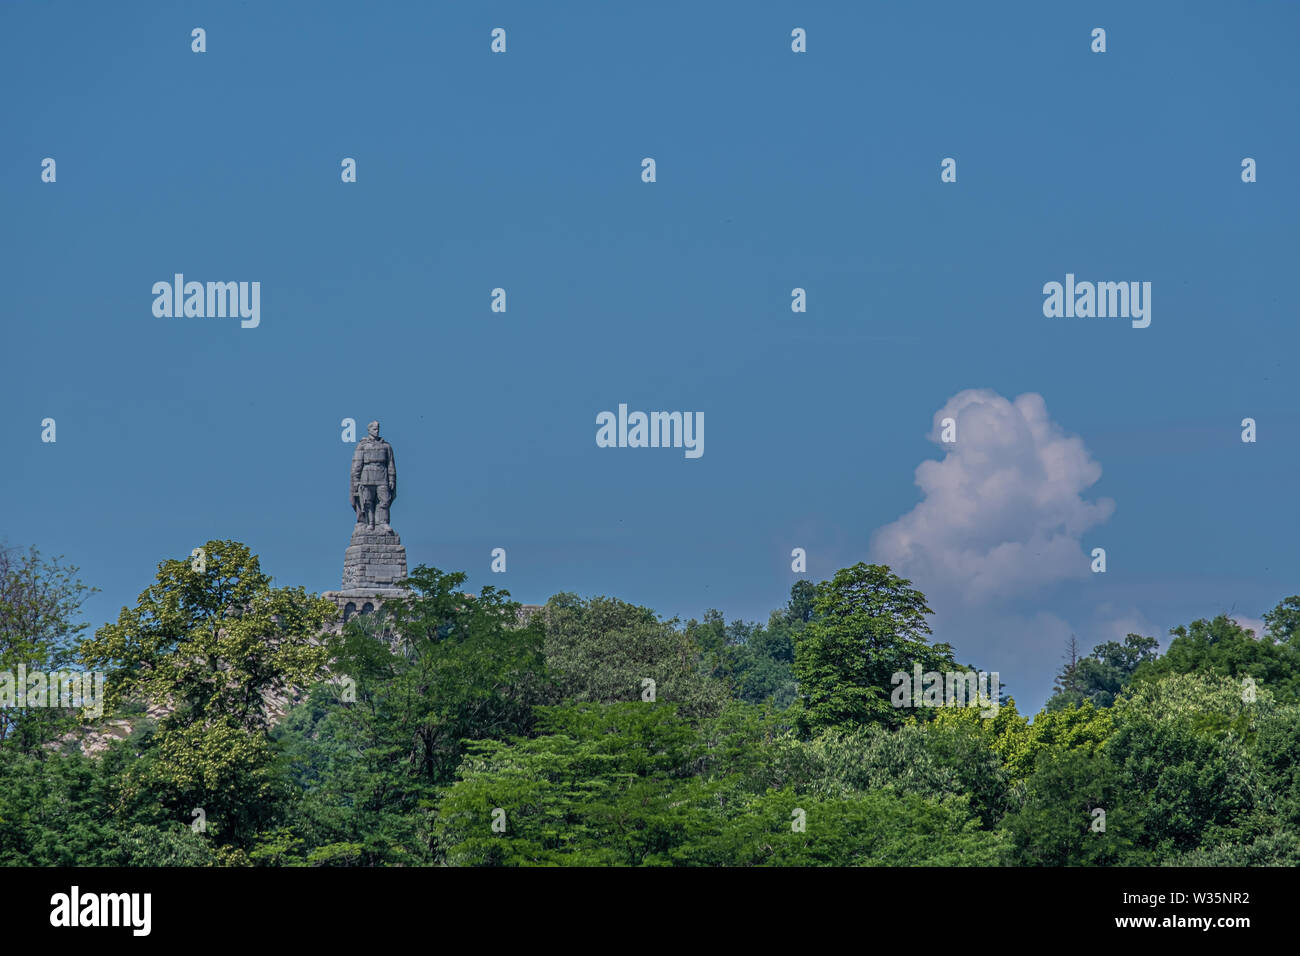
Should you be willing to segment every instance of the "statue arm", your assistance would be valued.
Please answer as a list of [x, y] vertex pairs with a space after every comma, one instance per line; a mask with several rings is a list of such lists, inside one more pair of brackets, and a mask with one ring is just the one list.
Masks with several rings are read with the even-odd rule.
[[352, 460], [350, 475], [350, 499], [358, 494], [359, 484], [363, 462], [360, 452], [359, 445]]
[[391, 500], [395, 501], [396, 495], [396, 475], [395, 456], [390, 444], [388, 451], [388, 482]]

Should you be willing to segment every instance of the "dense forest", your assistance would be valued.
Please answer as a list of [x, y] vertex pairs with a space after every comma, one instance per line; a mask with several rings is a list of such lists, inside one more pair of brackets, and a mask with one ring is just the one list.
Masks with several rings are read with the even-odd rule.
[[1254, 634], [1223, 615], [1174, 628], [1162, 654], [1156, 638], [1133, 634], [1083, 652], [1071, 643], [1050, 702], [1031, 719], [1005, 694], [995, 706], [896, 706], [895, 674], [971, 671], [946, 644], [932, 642], [925, 595], [884, 566], [857, 564], [820, 583], [800, 580], [765, 623], [729, 622], [715, 610], [684, 623], [617, 599], [560, 594], [526, 619], [505, 591], [462, 592], [465, 576], [420, 566], [409, 577], [406, 596], [336, 628], [334, 604], [300, 588], [275, 587], [247, 546], [211, 540], [201, 571], [190, 559], [164, 561], [135, 604], [91, 634], [79, 618], [86, 588], [75, 569], [31, 550], [0, 549], [0, 671], [77, 668], [106, 674], [103, 715], [93, 719], [72, 708], [0, 708], [0, 864], [41, 866], [744, 865], [1300, 865], [1300, 596], [1287, 597], [1265, 616], [1266, 633]]

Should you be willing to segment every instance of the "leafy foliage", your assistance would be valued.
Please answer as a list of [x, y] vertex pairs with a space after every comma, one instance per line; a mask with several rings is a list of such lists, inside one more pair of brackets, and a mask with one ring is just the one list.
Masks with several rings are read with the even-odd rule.
[[1209, 621], [1203, 619], [1170, 630], [1175, 637], [1163, 658], [1146, 660], [1135, 674], [1135, 679], [1156, 680], [1167, 675], [1200, 673], [1236, 678], [1250, 677], [1259, 685], [1266, 686], [1273, 694], [1295, 701], [1300, 700], [1300, 646], [1293, 626], [1297, 609], [1293, 598], [1289, 598], [1265, 616], [1275, 630], [1263, 635], [1254, 635], [1223, 614]]
[[817, 585], [812, 604], [812, 617], [796, 642], [794, 667], [802, 706], [798, 719], [801, 730], [809, 735], [831, 727], [876, 723], [895, 727], [904, 720], [890, 702], [891, 675], [898, 672], [910, 673], [918, 662], [924, 672], [951, 670], [956, 667], [948, 644], [929, 645], [925, 637], [932, 632], [925, 617], [932, 613], [922, 593], [884, 566], [860, 564], [837, 572], [833, 580]]
[[211, 834], [236, 850], [253, 844], [257, 830], [274, 820], [292, 796], [277, 749], [269, 736], [279, 698], [322, 677], [327, 655], [318, 635], [337, 612], [330, 602], [309, 596], [300, 588], [272, 588], [256, 557], [242, 543], [214, 540], [205, 544], [205, 568], [187, 558], [160, 563], [156, 583], [141, 594], [134, 608], [123, 608], [117, 623], [104, 626], [80, 646], [85, 664], [107, 670], [106, 695], [109, 708], [137, 699], [159, 707], [163, 716], [140, 742], [141, 756], [125, 766], [117, 795], [124, 807], [156, 824], [190, 820], [194, 809], [202, 811]]
[[1097, 645], [1090, 656], [1070, 660], [1057, 680], [1056, 692], [1047, 704], [1047, 710], [1052, 711], [1089, 702], [1100, 707], [1109, 707], [1133, 676], [1138, 667], [1155, 659], [1158, 645], [1156, 639], [1129, 633], [1122, 644], [1112, 641]]
[[70, 568], [0, 549], [0, 663], [82, 664], [109, 670], [109, 712], [92, 728], [74, 714], [7, 714], [0, 738], [0, 865], [200, 865], [341, 866], [405, 865], [835, 866], [974, 865], [1300, 865], [1300, 597], [1287, 598], [1265, 616], [1267, 634], [1254, 636], [1223, 615], [1176, 628], [1164, 657], [1141, 635], [1099, 645], [1085, 658], [1072, 648], [1050, 704], [1030, 721], [1009, 698], [989, 717], [980, 707], [948, 706], [905, 712], [889, 700], [894, 672], [958, 670], [947, 644], [930, 644], [925, 596], [884, 566], [859, 564], [817, 584], [801, 580], [765, 624], [726, 620], [715, 610], [683, 625], [617, 599], [559, 594], [525, 625], [506, 591], [462, 592], [465, 576], [420, 566], [405, 584], [405, 596], [331, 631], [335, 606], [298, 589], [275, 588], [244, 544], [212, 540], [201, 571], [188, 559], [165, 561], [137, 604], [75, 646], [82, 586]]
[[663, 622], [652, 610], [607, 597], [582, 598], [566, 593], [553, 596], [539, 615], [545, 627], [545, 654], [550, 676], [555, 683], [556, 700], [611, 703], [640, 700], [653, 682], [655, 700], [677, 704], [685, 715], [704, 716], [718, 713], [727, 698], [727, 686], [713, 674], [715, 661], [706, 657], [690, 632], [677, 629], [675, 620]]
[[[54, 671], [73, 663], [73, 650], [86, 625], [77, 619], [82, 601], [96, 589], [86, 587], [77, 577], [78, 569], [61, 563], [61, 558], [43, 559], [35, 547], [23, 553], [0, 544], [0, 673], [16, 673], [19, 665], [31, 670]], [[2, 707], [0, 711], [0, 748], [18, 748], [30, 753], [45, 741], [71, 729], [75, 722], [70, 715], [51, 709]]]

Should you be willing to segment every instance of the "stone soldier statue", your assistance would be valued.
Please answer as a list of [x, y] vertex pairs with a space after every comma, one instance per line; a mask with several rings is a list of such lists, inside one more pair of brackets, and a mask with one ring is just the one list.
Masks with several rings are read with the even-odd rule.
[[368, 424], [368, 435], [357, 443], [352, 462], [350, 488], [351, 504], [357, 516], [357, 523], [373, 529], [378, 525], [385, 531], [391, 531], [389, 509], [396, 496], [396, 478], [395, 459], [391, 445], [379, 436], [379, 421], [373, 421]]

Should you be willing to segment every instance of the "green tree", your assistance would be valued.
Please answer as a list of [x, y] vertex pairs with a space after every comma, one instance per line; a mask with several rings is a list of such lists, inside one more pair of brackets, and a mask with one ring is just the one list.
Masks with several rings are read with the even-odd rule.
[[290, 826], [269, 835], [253, 854], [256, 861], [321, 865], [423, 864], [435, 861], [428, 821], [441, 789], [452, 782], [470, 741], [497, 739], [529, 733], [534, 721], [533, 706], [545, 697], [541, 623], [536, 618], [526, 627], [517, 627], [519, 605], [506, 592], [486, 587], [479, 596], [459, 592], [466, 575], [420, 566], [403, 585], [408, 595], [387, 601], [378, 614], [353, 618], [331, 645], [335, 681], [352, 681], [356, 701], [345, 701], [337, 683], [315, 687], [309, 699], [291, 713], [280, 732], [304, 795]]
[[700, 649], [705, 659], [714, 662], [713, 674], [728, 684], [735, 699], [756, 705], [771, 700], [778, 708], [785, 709], [795, 701], [796, 691], [793, 668], [795, 635], [803, 629], [811, 609], [809, 594], [814, 587], [809, 581], [801, 580], [792, 587], [790, 601], [786, 608], [772, 612], [766, 625], [735, 620], [728, 626], [720, 612], [713, 610], [706, 611], [703, 622], [687, 621], [685, 633]]
[[[1109, 707], [1140, 666], [1156, 659], [1158, 645], [1156, 639], [1129, 633], [1123, 643], [1112, 641], [1097, 645], [1090, 656], [1068, 660], [1055, 685], [1056, 692], [1048, 702], [1047, 709], [1052, 711], [1089, 702], [1100, 707]], [[1071, 636], [1071, 654], [1078, 654]]]
[[706, 656], [690, 634], [677, 628], [677, 620], [661, 621], [653, 610], [612, 598], [596, 597], [585, 600], [568, 593], [553, 596], [538, 616], [544, 623], [546, 665], [555, 685], [555, 701], [600, 702], [640, 701], [653, 680], [656, 701], [677, 704], [685, 717], [704, 717], [718, 714], [728, 696], [727, 685], [714, 674], [719, 663], [716, 652]]
[[[71, 665], [76, 644], [87, 625], [77, 619], [84, 598], [97, 590], [84, 585], [77, 576], [78, 568], [61, 563], [61, 558], [43, 559], [35, 547], [23, 552], [0, 544], [0, 673], [16, 674], [19, 664], [30, 670], [57, 671]], [[0, 707], [0, 747], [16, 747], [30, 753], [76, 726], [77, 716], [68, 709], [20, 708], [11, 705]]]
[[1105, 746], [1117, 769], [1117, 780], [1126, 805], [1138, 815], [1141, 846], [1159, 860], [1195, 849], [1208, 838], [1231, 840], [1229, 835], [1265, 807], [1258, 764], [1252, 752], [1259, 720], [1276, 706], [1271, 694], [1262, 689], [1249, 701], [1237, 679], [1199, 674], [1174, 674], [1158, 680], [1135, 681], [1115, 703], [1116, 730]]
[[912, 673], [914, 664], [920, 664], [924, 672], [956, 669], [949, 644], [930, 645], [925, 637], [932, 632], [925, 616], [932, 614], [923, 594], [883, 565], [858, 564], [817, 585], [810, 620], [796, 639], [794, 667], [802, 708], [798, 719], [801, 732], [812, 735], [826, 728], [874, 723], [897, 727], [906, 716], [890, 703], [891, 676], [897, 672]]
[[1136, 863], [1133, 846], [1140, 835], [1140, 817], [1123, 806], [1117, 770], [1105, 752], [1074, 748], [1041, 751], [1016, 808], [1004, 818], [1003, 829], [1007, 835], [1006, 860], [1013, 865], [1041, 866], [1113, 865], [1123, 862]]
[[193, 808], [204, 810], [209, 833], [230, 848], [243, 849], [254, 843], [258, 829], [273, 822], [291, 796], [278, 751], [268, 731], [293, 689], [306, 687], [322, 675], [327, 653], [318, 636], [338, 612], [331, 602], [308, 595], [302, 588], [274, 588], [247, 547], [234, 541], [213, 540], [206, 543], [202, 563], [189, 558], [161, 562], [156, 582], [140, 595], [135, 608], [123, 608], [116, 624], [106, 624], [79, 648], [86, 665], [107, 670], [106, 694], [109, 711], [132, 699], [153, 704], [161, 715], [154, 730], [140, 739], [141, 757], [127, 766], [119, 786], [123, 812], [133, 816], [153, 807], [153, 823], [191, 819]]
[[805, 786], [818, 796], [841, 797], [857, 792], [889, 790], [899, 794], [915, 794], [953, 805], [968, 804], [970, 814], [986, 828], [993, 827], [1005, 811], [1008, 798], [1008, 776], [998, 756], [975, 728], [967, 723], [912, 720], [897, 730], [889, 731], [875, 724], [851, 730], [831, 729], [804, 745], [810, 762]]
[[1084, 699], [1081, 680], [1078, 671], [1081, 654], [1075, 634], [1071, 634], [1066, 644], [1065, 664], [1054, 684], [1054, 699], [1060, 698], [1076, 705]]
[[458, 779], [439, 807], [435, 834], [449, 864], [458, 865], [660, 865], [672, 862], [672, 853], [701, 822], [697, 809], [705, 792], [690, 779], [701, 750], [697, 734], [672, 705], [639, 702], [614, 704], [583, 704], [541, 708], [538, 738], [475, 742], [458, 773]]
[[1284, 826], [1300, 834], [1300, 705], [1290, 704], [1261, 715], [1256, 726], [1255, 748], [1262, 770], [1261, 789], [1270, 801], [1270, 808]]
[[1090, 700], [1080, 706], [1069, 706], [1056, 711], [1045, 710], [1036, 715], [1031, 723], [1013, 713], [1000, 725], [991, 745], [1001, 758], [1014, 785], [1022, 783], [1032, 775], [1042, 756], [1078, 750], [1090, 755], [1098, 754], [1114, 731], [1114, 716], [1109, 709], [1094, 706]]
[[1278, 643], [1287, 643], [1294, 647], [1300, 644], [1300, 595], [1294, 595], [1284, 599], [1263, 616], [1267, 634], [1271, 641]]
[[715, 800], [701, 804], [701, 828], [673, 852], [673, 859], [680, 864], [718, 866], [995, 866], [1001, 852], [1002, 834], [981, 830], [962, 801], [946, 802], [891, 790], [857, 792], [833, 799], [787, 789], [769, 791], [725, 812]]
[[1202, 619], [1170, 629], [1174, 638], [1165, 654], [1158, 659], [1146, 661], [1134, 674], [1134, 680], [1157, 680], [1172, 674], [1203, 674], [1239, 678], [1250, 677], [1259, 684], [1268, 686], [1276, 696], [1300, 700], [1300, 648], [1288, 632], [1291, 610], [1286, 601], [1265, 616], [1276, 630], [1262, 636], [1255, 636], [1224, 614], [1209, 620]]

